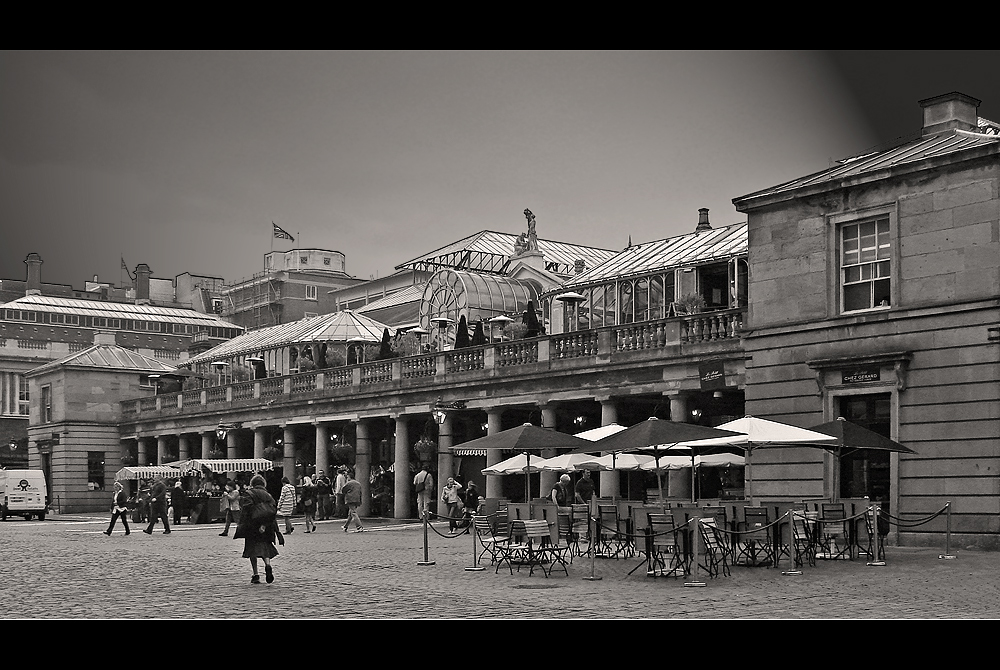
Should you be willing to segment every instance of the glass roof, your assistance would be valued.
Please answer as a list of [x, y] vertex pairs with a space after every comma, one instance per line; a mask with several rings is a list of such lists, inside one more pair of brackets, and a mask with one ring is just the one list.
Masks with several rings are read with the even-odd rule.
[[531, 283], [497, 275], [468, 272], [447, 269], [438, 271], [430, 277], [425, 287], [420, 307], [420, 325], [424, 328], [431, 329], [430, 318], [445, 316], [457, 322], [463, 314], [469, 323], [482, 319], [489, 319], [502, 314], [519, 314], [526, 309], [528, 301], [537, 301], [540, 288]]
[[51, 296], [31, 295], [0, 305], [0, 308], [75, 315], [147, 321], [167, 321], [176, 323], [215, 327], [243, 329], [239, 326], [225, 321], [213, 314], [206, 314], [188, 309], [160, 307], [158, 306], [53, 297]]

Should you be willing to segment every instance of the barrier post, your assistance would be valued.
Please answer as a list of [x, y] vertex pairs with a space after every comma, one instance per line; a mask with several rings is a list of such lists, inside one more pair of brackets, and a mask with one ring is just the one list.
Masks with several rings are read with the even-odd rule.
[[418, 565], [423, 566], [435, 565], [435, 562], [429, 560], [428, 545], [428, 514], [427, 510], [424, 510], [423, 517], [423, 561], [418, 562]]
[[956, 555], [951, 555], [950, 548], [951, 518], [951, 501], [946, 502], [946, 541], [945, 554], [939, 555], [939, 559], [955, 559]]
[[794, 517], [793, 510], [789, 509], [787, 513], [788, 517], [788, 549], [790, 564], [790, 568], [780, 573], [784, 576], [801, 576], [804, 572], [796, 566], [795, 559], [794, 521]]
[[[595, 534], [594, 531], [598, 530], [595, 524], [592, 511], [588, 511], [588, 527], [590, 538], [590, 545], [589, 543], [591, 558], [591, 572], [589, 576], [584, 576], [582, 579], [586, 581], [598, 581], [603, 578], [595, 575], [596, 559], [597, 552], [594, 543]], [[593, 507], [593, 498], [592, 496], [591, 507]]]
[[885, 561], [879, 559], [879, 549], [880, 535], [878, 529], [878, 521], [880, 514], [880, 506], [876, 500], [869, 508], [873, 517], [873, 532], [875, 536], [874, 541], [873, 556], [869, 556], [870, 560], [867, 564], [868, 566], [881, 567], [886, 565]]
[[483, 566], [479, 565], [478, 559], [477, 544], [476, 538], [478, 533], [474, 532], [475, 515], [470, 520], [470, 531], [469, 533], [472, 537], [473, 561], [473, 565], [465, 568], [465, 571], [482, 571], [486, 569]]
[[693, 566], [691, 578], [683, 584], [686, 587], [704, 587], [708, 585], [700, 579], [699, 552], [699, 544], [701, 527], [700, 526], [700, 518], [695, 517], [690, 521], [693, 523], [694, 529], [691, 535], [692, 539], [693, 561]]

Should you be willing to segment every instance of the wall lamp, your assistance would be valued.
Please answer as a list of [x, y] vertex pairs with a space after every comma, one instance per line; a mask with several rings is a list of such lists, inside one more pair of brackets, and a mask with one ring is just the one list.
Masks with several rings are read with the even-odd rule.
[[222, 441], [226, 440], [229, 431], [242, 428], [242, 423], [220, 423], [216, 431], [216, 436], [218, 440]]
[[435, 422], [439, 425], [443, 425], [447, 417], [447, 410], [461, 410], [466, 408], [466, 401], [460, 400], [449, 403], [445, 403], [439, 398], [435, 404], [432, 412]]

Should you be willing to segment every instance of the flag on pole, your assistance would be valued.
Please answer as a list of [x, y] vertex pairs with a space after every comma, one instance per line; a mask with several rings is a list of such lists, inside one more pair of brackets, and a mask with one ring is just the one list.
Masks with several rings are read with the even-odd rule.
[[294, 242], [294, 237], [287, 232], [272, 221], [273, 231], [273, 237], [279, 239], [286, 239]]
[[124, 260], [123, 256], [121, 256], [121, 268], [125, 270], [130, 279], [131, 280], [135, 280], [134, 279], [127, 265]]

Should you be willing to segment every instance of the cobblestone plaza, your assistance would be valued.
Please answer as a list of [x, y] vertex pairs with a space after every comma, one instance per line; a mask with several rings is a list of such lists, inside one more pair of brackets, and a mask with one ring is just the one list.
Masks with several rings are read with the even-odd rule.
[[274, 561], [276, 582], [251, 586], [249, 562], [241, 557], [243, 542], [218, 536], [222, 526], [181, 524], [165, 537], [160, 526], [151, 537], [139, 532], [142, 526], [132, 523], [132, 535], [126, 537], [119, 526], [112, 537], [103, 535], [108, 519], [105, 515], [56, 515], [43, 522], [14, 519], [0, 525], [0, 559], [6, 571], [1, 593], [10, 619], [97, 619], [346, 618], [371, 619], [454, 618], [511, 619], [555, 618], [790, 619], [992, 618], [1000, 616], [1000, 553], [952, 548], [955, 560], [940, 560], [941, 548], [888, 548], [885, 567], [869, 567], [864, 560], [821, 561], [798, 576], [784, 576], [781, 569], [735, 567], [732, 576], [708, 580], [704, 588], [685, 588], [683, 579], [649, 578], [641, 568], [627, 575], [642, 559], [596, 560], [576, 557], [567, 576], [559, 572], [550, 577], [500, 570], [466, 571], [473, 563], [471, 538], [466, 534], [453, 539], [429, 532], [428, 557], [435, 565], [418, 565], [424, 559], [422, 525], [381, 520], [366, 521], [367, 533], [343, 533], [340, 521], [320, 522], [318, 532], [306, 535], [300, 523]]

